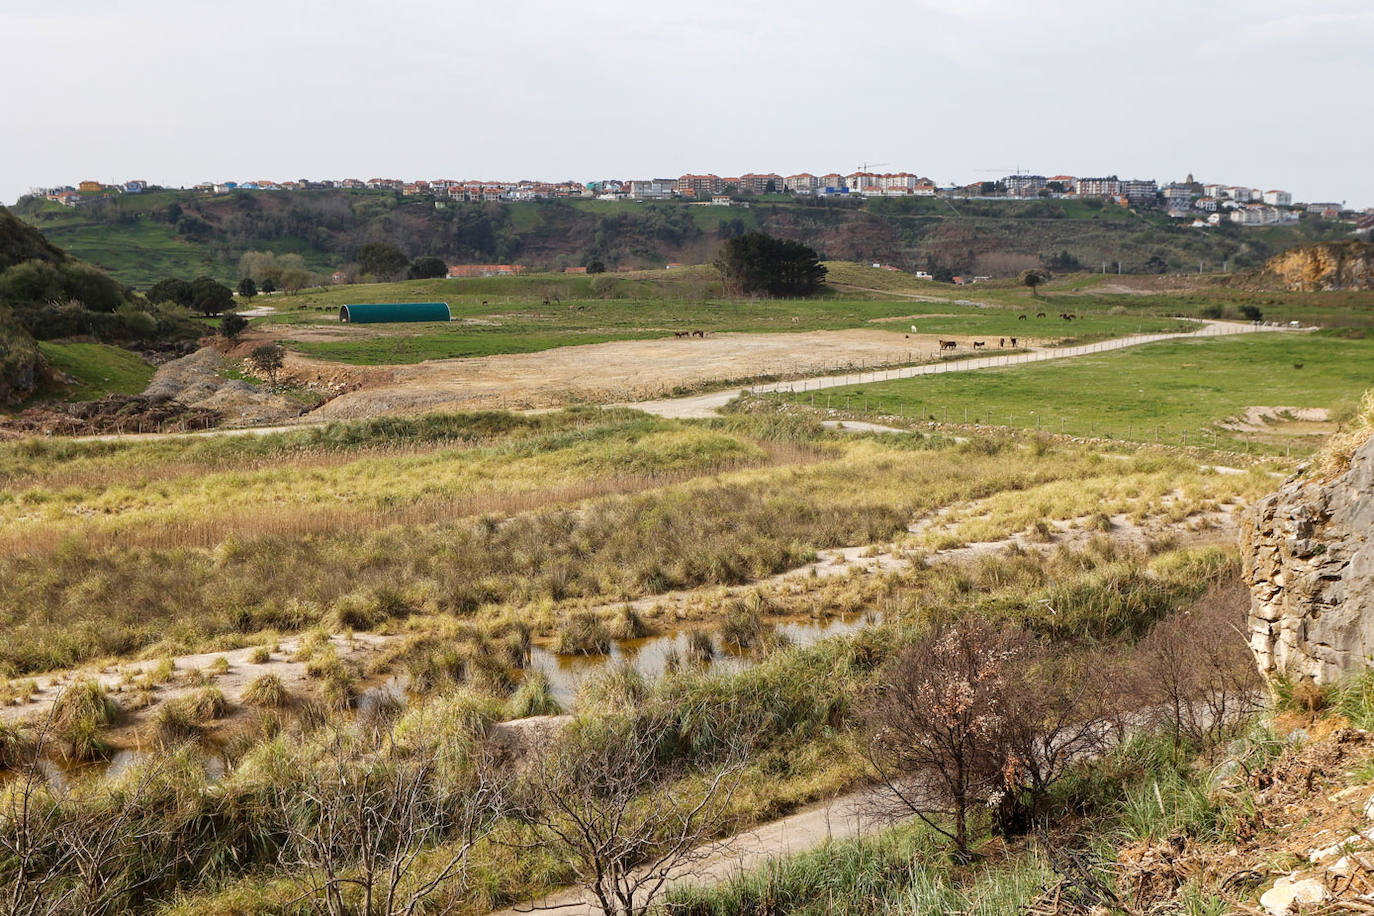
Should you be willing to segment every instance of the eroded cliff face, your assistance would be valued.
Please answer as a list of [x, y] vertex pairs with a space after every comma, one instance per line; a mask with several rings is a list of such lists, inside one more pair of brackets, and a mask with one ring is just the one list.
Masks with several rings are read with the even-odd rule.
[[1268, 259], [1263, 270], [1263, 275], [1269, 282], [1288, 290], [1299, 291], [1344, 290], [1374, 290], [1374, 244], [1352, 241], [1330, 242], [1291, 249]]
[[1374, 486], [1374, 441], [1373, 437], [1355, 451], [1348, 470], [1327, 481], [1292, 480], [1248, 510], [1241, 522], [1242, 573], [1253, 594], [1249, 621], [1250, 643], [1261, 671], [1269, 679], [1285, 678], [1330, 683], [1349, 670], [1374, 664]]

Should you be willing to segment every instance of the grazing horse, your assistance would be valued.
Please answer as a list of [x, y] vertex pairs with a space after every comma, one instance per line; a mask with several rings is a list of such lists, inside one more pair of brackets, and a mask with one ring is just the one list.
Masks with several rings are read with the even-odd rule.
[[690, 336], [702, 338], [704, 339], [705, 335], [705, 330], [694, 330], [690, 332]]
[[1036, 316], [1038, 318], [1044, 318], [1046, 317], [1046, 313], [1042, 312], [1038, 312]]
[[1017, 348], [1018, 342], [1017, 344], [1018, 338], [1016, 337], [1011, 337], [1010, 340], [1011, 345], [1013, 348]]
[[918, 331], [917, 326], [913, 324], [912, 326], [911, 324], [911, 333], [918, 333]]
[[999, 338], [999, 348], [1004, 348], [1006, 344], [1006, 339], [1006, 337]]
[[974, 341], [972, 345], [974, 349], [979, 349], [985, 347], [985, 341]]
[[940, 350], [951, 350], [957, 348], [957, 341], [953, 340], [938, 340]]
[[1018, 320], [1027, 320], [1027, 315], [1023, 313], [1018, 316]]
[[674, 331], [674, 338], [685, 338], [689, 336], [689, 332], [685, 331]]

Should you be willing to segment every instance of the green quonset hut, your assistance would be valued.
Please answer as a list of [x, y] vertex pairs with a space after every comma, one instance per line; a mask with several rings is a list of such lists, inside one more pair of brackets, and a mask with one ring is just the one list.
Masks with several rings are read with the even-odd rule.
[[448, 304], [444, 302], [415, 302], [410, 303], [358, 304], [346, 304], [340, 307], [339, 322], [354, 323], [423, 322], [450, 322], [451, 314]]

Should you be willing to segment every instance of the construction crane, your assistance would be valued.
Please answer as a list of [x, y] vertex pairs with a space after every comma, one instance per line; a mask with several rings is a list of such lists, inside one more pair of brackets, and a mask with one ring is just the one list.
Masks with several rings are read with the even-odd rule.
[[857, 165], [857, 171], [862, 172], [867, 172], [874, 167], [890, 165], [892, 163], [884, 162], [865, 162]]

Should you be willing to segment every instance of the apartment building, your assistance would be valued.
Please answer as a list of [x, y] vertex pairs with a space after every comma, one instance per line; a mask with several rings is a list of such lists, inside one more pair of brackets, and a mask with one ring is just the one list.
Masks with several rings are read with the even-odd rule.
[[1102, 177], [1075, 178], [1074, 187], [1075, 192], [1079, 197], [1090, 198], [1117, 198], [1122, 196], [1121, 181], [1114, 175]]

